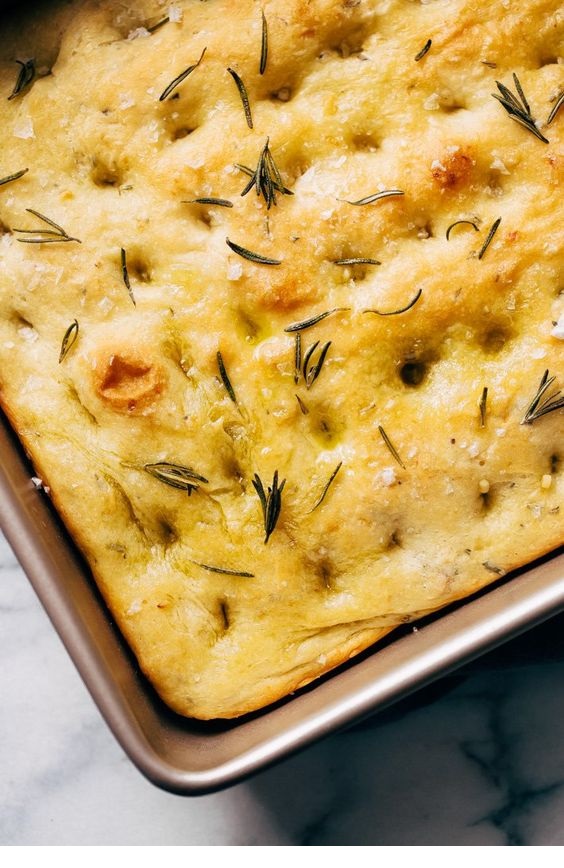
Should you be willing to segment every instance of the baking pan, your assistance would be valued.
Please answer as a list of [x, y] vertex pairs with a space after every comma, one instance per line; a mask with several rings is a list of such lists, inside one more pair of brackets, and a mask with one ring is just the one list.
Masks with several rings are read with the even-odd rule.
[[96, 589], [87, 566], [62, 525], [46, 494], [36, 489], [32, 481], [33, 470], [4, 416], [0, 416], [0, 525], [89, 690], [116, 738], [139, 769], [156, 785], [178, 794], [200, 794], [228, 786], [326, 735], [392, 703], [434, 679], [564, 609], [564, 554], [561, 550], [469, 600], [423, 621], [416, 629], [406, 626], [369, 652], [306, 689], [264, 711], [227, 723], [190, 721], [173, 713], [163, 704], [141, 672]]

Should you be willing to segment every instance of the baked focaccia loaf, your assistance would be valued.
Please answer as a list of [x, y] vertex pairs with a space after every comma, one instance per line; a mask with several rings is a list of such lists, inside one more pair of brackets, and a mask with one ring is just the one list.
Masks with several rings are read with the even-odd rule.
[[147, 676], [173, 710], [198, 718], [232, 717], [266, 705], [351, 657], [397, 626], [463, 597], [563, 543], [564, 211], [561, 183], [564, 177], [564, 17], [560, 0], [510, 2], [368, 0], [180, 0], [171, 6], [144, 0], [128, 9], [116, 0], [61, 0], [9, 15], [0, 38], [0, 220], [0, 398]]

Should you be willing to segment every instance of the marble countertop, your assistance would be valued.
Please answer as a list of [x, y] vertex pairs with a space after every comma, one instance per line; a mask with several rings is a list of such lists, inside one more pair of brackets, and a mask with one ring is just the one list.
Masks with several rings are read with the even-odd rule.
[[354, 728], [331, 737], [258, 776], [221, 793], [191, 799], [159, 791], [142, 777], [116, 743], [86, 690], [7, 544], [0, 538], [0, 688], [3, 702], [0, 718], [0, 845], [564, 845], [564, 615], [559, 617]]

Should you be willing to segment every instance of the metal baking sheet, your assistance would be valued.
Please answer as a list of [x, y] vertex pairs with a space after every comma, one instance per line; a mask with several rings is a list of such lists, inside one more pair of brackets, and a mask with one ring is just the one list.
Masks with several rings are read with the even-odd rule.
[[138, 667], [97, 590], [88, 569], [45, 494], [37, 490], [31, 480], [32, 469], [6, 419], [0, 415], [0, 525], [94, 699], [119, 743], [144, 775], [160, 787], [179, 794], [199, 794], [226, 787], [326, 735], [384, 707], [451, 670], [564, 609], [564, 554], [562, 550], [469, 600], [423, 621], [414, 632], [411, 626], [396, 632], [387, 641], [311, 686], [267, 710], [230, 722], [196, 722], [177, 716], [162, 703]]

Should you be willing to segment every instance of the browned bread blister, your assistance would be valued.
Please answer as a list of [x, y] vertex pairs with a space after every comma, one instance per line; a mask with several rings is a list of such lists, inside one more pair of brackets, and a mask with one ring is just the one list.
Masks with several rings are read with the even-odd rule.
[[203, 718], [238, 716], [277, 700], [361, 651], [395, 627], [464, 597], [563, 542], [564, 216], [561, 187], [564, 171], [564, 16], [558, 0], [532, 0], [523, 4], [397, 0], [183, 0], [172, 4], [144, 1], [129, 10], [115, 0], [52, 2], [12, 14], [0, 37], [0, 111], [4, 144], [0, 158], [0, 379], [2, 405], [30, 453], [141, 666], [166, 702], [181, 714]]

